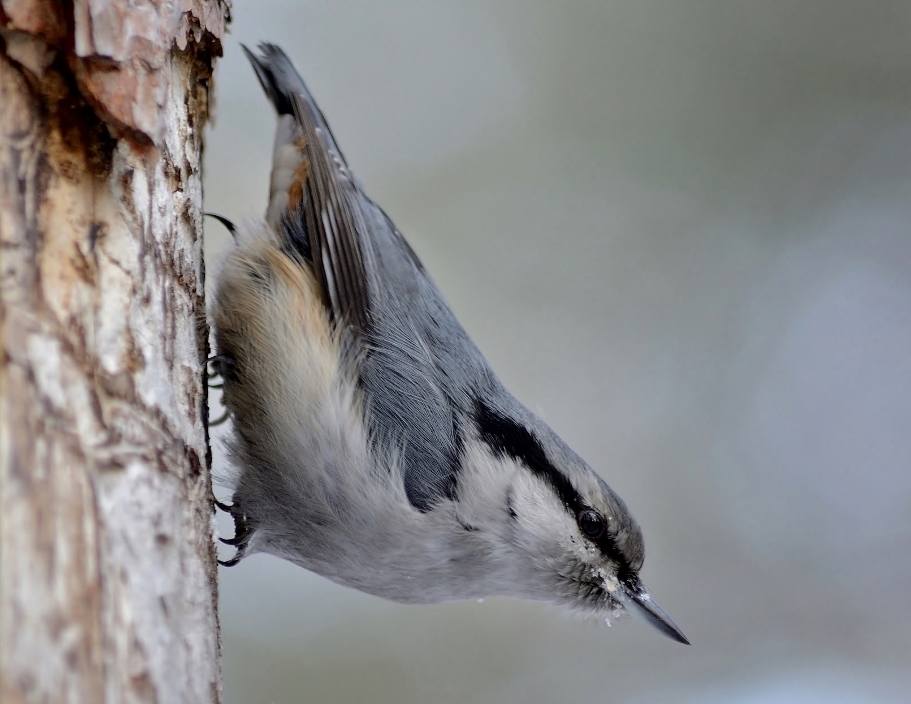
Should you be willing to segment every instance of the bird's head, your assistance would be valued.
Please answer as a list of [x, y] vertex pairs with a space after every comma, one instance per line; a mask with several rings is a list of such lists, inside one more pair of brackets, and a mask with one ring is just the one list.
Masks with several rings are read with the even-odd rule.
[[[492, 466], [489, 471], [508, 478], [490, 510], [499, 512], [499, 538], [515, 556], [512, 588], [519, 596], [558, 603], [582, 614], [609, 619], [625, 612], [641, 618], [670, 638], [682, 643], [690, 642], [667, 614], [654, 602], [638, 575], [644, 560], [644, 545], [641, 530], [620, 498], [595, 472], [564, 444], [548, 426], [523, 409], [520, 418], [478, 402], [475, 415], [481, 451]], [[502, 472], [505, 463], [512, 471]]]

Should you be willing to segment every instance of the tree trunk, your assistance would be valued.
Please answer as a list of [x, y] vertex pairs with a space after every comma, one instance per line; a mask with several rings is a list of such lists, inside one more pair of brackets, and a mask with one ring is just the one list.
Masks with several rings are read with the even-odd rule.
[[25, 702], [214, 702], [220, 700], [218, 631], [205, 387], [206, 336], [201, 227], [201, 147], [211, 102], [212, 63], [219, 54], [228, 11], [224, 0], [166, 0], [140, 3], [123, 0], [0, 0], [0, 679], [0, 699], [5, 704]]

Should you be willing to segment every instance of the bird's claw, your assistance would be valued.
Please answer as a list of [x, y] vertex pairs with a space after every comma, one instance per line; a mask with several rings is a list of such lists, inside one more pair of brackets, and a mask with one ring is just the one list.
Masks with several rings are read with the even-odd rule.
[[235, 556], [227, 560], [218, 560], [219, 564], [226, 567], [234, 566], [241, 561], [245, 555], [251, 538], [255, 529], [248, 516], [235, 497], [233, 504], [227, 505], [215, 499], [215, 505], [220, 509], [230, 514], [235, 524], [235, 535], [231, 538], [219, 538], [220, 542], [236, 548]]

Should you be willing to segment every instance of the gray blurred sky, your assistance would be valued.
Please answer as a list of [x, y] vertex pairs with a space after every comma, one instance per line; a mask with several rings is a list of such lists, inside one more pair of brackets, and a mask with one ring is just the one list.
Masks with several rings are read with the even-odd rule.
[[[572, 620], [539, 604], [500, 601], [405, 608], [352, 592], [272, 558], [257, 556], [220, 573], [228, 702], [882, 702], [911, 700], [911, 2], [770, 1], [493, 2], [240, 2], [217, 77], [217, 124], [207, 137], [206, 208], [233, 218], [263, 212], [274, 119], [237, 42], [277, 41], [295, 59], [317, 97], [350, 163], [422, 257], [470, 333], [512, 390], [560, 432], [628, 502], [644, 529], [648, 551], [644, 580], [695, 644], [685, 649], [630, 621], [609, 629]], [[228, 242], [211, 222], [206, 236], [210, 272]], [[216, 443], [216, 470], [225, 454]]]

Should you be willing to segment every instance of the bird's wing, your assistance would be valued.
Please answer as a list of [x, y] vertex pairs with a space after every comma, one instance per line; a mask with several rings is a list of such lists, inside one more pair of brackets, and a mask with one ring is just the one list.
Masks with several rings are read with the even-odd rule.
[[368, 420], [376, 443], [394, 451], [401, 466], [406, 493], [414, 508], [425, 511], [453, 495], [461, 462], [463, 408], [467, 407], [466, 382], [473, 374], [461, 372], [460, 366], [485, 363], [453, 315], [411, 248], [382, 210], [368, 198], [347, 165], [319, 108], [288, 57], [276, 45], [262, 44], [260, 57], [244, 49], [279, 116], [267, 219], [284, 238], [287, 245], [312, 264], [331, 317], [358, 331], [360, 382], [369, 402]]
[[268, 219], [274, 227], [288, 231], [289, 238], [306, 258], [311, 260], [327, 306], [332, 318], [363, 332], [368, 328], [370, 317], [366, 253], [362, 243], [366, 226], [359, 203], [363, 196], [322, 114], [304, 82], [285, 53], [273, 44], [261, 44], [261, 57], [244, 48], [261, 84], [280, 116], [279, 130], [276, 138]]

